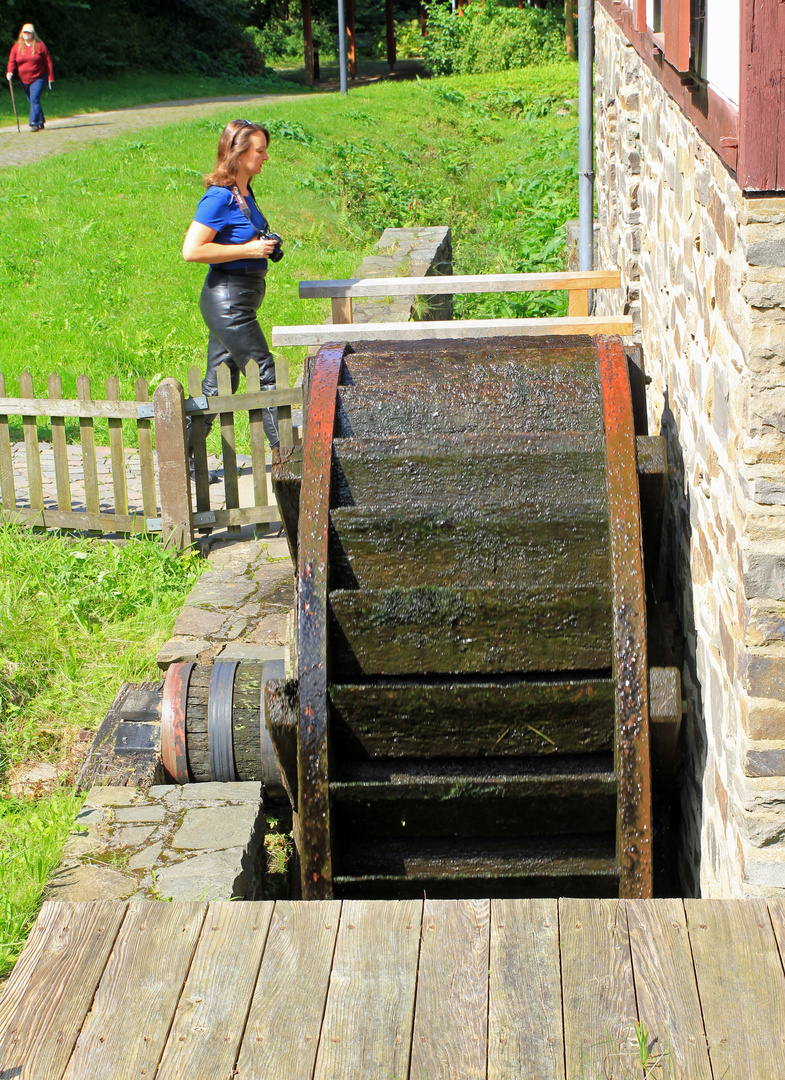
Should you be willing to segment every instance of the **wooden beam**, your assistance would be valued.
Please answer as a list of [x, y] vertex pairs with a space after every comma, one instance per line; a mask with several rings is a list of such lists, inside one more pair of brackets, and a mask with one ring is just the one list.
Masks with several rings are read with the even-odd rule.
[[594, 316], [583, 318], [548, 318], [480, 320], [350, 324], [343, 325], [338, 328], [332, 325], [289, 326], [273, 327], [272, 342], [273, 346], [318, 345], [332, 342], [397, 341], [474, 338], [487, 338], [501, 336], [521, 336], [610, 335], [631, 336], [633, 331], [633, 316], [604, 317]]
[[386, 29], [387, 47], [387, 61], [392, 73], [396, 60], [396, 47], [394, 21], [393, 0], [385, 0]]
[[424, 295], [515, 292], [561, 290], [586, 290], [604, 288], [619, 288], [621, 284], [620, 271], [616, 270], [598, 271], [483, 275], [440, 275], [427, 277], [343, 279], [312, 281], [300, 281], [299, 286], [299, 297], [305, 299], [332, 297], [369, 297], [419, 294]]
[[740, 33], [741, 69], [739, 114], [738, 179], [741, 188], [751, 191], [785, 191], [785, 72], [783, 68], [783, 44], [785, 40], [785, 3], [756, 4], [751, 0], [742, 0]]
[[312, 30], [311, 9], [311, 0], [302, 0], [303, 35], [304, 37], [304, 57], [305, 81], [308, 86], [314, 86], [314, 51]]
[[662, 0], [662, 22], [664, 38], [664, 52], [665, 58], [678, 72], [688, 72], [690, 65], [690, 0]]

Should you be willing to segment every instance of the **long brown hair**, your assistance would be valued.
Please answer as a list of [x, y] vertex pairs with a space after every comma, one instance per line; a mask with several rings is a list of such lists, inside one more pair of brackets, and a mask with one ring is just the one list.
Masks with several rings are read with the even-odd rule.
[[28, 48], [28, 46], [23, 37], [23, 32], [24, 26], [31, 26], [33, 30], [33, 39], [31, 47], [32, 49], [32, 55], [36, 55], [36, 45], [42, 41], [38, 36], [32, 23], [25, 23], [20, 30], [17, 42], [17, 50], [22, 47]]
[[215, 169], [204, 177], [204, 186], [216, 186], [231, 187], [235, 182], [240, 157], [249, 148], [252, 135], [259, 132], [265, 135], [268, 147], [270, 142], [270, 132], [260, 124], [242, 120], [233, 120], [226, 125], [219, 139]]

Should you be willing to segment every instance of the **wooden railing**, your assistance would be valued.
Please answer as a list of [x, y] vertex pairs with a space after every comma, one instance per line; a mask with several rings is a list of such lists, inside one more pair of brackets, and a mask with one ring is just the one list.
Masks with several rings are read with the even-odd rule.
[[[468, 337], [481, 338], [499, 335], [536, 336], [578, 334], [616, 334], [628, 337], [632, 332], [632, 316], [589, 316], [588, 311], [589, 290], [620, 287], [620, 271], [461, 276], [432, 276], [417, 278], [374, 278], [300, 282], [300, 298], [330, 298], [332, 302], [332, 324], [342, 324], [340, 339], [351, 342], [377, 340], [407, 340]], [[545, 291], [566, 290], [569, 294], [568, 316], [564, 317], [462, 320], [395, 323], [391, 322], [353, 324], [352, 301], [358, 297]], [[273, 327], [272, 340], [274, 345], [318, 345], [336, 340], [335, 331], [328, 325]]]
[[[267, 463], [262, 426], [262, 409], [278, 408], [281, 445], [290, 446], [298, 439], [292, 428], [291, 407], [302, 405], [302, 388], [289, 388], [288, 361], [276, 362], [277, 386], [282, 389], [260, 390], [257, 365], [248, 365], [247, 392], [232, 395], [229, 371], [224, 365], [218, 370], [218, 397], [201, 396], [201, 371], [194, 367], [188, 375], [189, 399], [176, 379], [164, 379], [150, 399], [148, 384], [142, 379], [135, 380], [135, 401], [120, 401], [118, 378], [107, 379], [104, 399], [93, 399], [90, 379], [81, 375], [77, 381], [77, 400], [63, 400], [60, 376], [51, 375], [47, 383], [48, 397], [36, 398], [31, 373], [21, 373], [18, 397], [6, 396], [5, 378], [0, 374], [0, 510], [2, 520], [29, 527], [118, 534], [163, 533], [166, 543], [182, 547], [192, 543], [195, 532], [223, 528], [238, 531], [243, 525], [278, 522], [281, 512], [268, 498]], [[226, 506], [211, 509], [204, 424], [206, 414], [215, 414], [220, 425]], [[247, 410], [249, 417], [254, 505], [240, 508], [234, 416]], [[55, 496], [45, 494], [39, 419], [50, 419]], [[66, 419], [78, 418], [80, 449], [69, 463]], [[192, 421], [195, 470], [195, 509], [192, 494], [186, 435], [186, 416]], [[138, 444], [138, 462], [133, 462], [137, 506], [129, 505], [129, 450], [134, 442]], [[95, 420], [108, 422], [108, 447], [96, 446]], [[23, 445], [25, 481], [18, 484], [15, 478], [14, 455]], [[12, 417], [19, 417], [22, 423], [12, 428]], [[128, 426], [135, 428], [136, 438], [129, 437]], [[21, 428], [22, 441], [11, 437]]]

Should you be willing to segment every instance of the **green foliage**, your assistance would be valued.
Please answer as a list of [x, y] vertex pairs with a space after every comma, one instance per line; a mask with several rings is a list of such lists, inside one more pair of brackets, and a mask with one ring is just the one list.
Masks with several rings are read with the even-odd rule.
[[80, 74], [96, 76], [136, 67], [165, 68], [170, 71], [188, 71], [211, 75], [240, 75], [260, 71], [261, 60], [251, 38], [245, 32], [251, 9], [250, 0], [171, 0], [166, 5], [150, 0], [102, 0], [98, 3], [81, 0], [26, 0], [23, 8], [14, 0], [0, 0], [0, 36], [10, 44], [16, 37], [23, 20], [31, 20], [53, 55], [57, 78]]
[[23, 947], [26, 936], [38, 912], [42, 892], [48, 878], [59, 862], [62, 847], [83, 800], [70, 791], [58, 791], [51, 798], [32, 801], [10, 798], [0, 801], [0, 978], [6, 975]]
[[423, 53], [426, 67], [431, 74], [444, 75], [454, 72], [467, 74], [507, 70], [556, 61], [564, 58], [564, 21], [554, 9], [505, 7], [491, 0], [476, 0], [463, 8], [463, 14], [454, 13], [443, 3], [432, 2], [428, 7], [428, 35], [425, 41]]
[[154, 658], [158, 644], [165, 640], [177, 611], [204, 565], [196, 555], [174, 556], [153, 540], [132, 540], [120, 545], [40, 535], [7, 525], [0, 527], [0, 639], [4, 643], [0, 670], [0, 777], [9, 766], [33, 757], [60, 757], [63, 735], [83, 727], [92, 728], [103, 717], [121, 682], [156, 677]]

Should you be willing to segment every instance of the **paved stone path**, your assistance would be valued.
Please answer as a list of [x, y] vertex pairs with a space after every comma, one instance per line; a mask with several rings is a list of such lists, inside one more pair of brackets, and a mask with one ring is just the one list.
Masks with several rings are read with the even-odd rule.
[[[290, 94], [265, 94], [232, 96], [161, 103], [101, 113], [91, 113], [48, 121], [43, 132], [33, 133], [25, 125], [19, 133], [14, 125], [0, 128], [0, 167], [26, 165], [46, 157], [66, 152], [100, 139], [112, 138], [149, 128], [173, 124], [211, 115], [236, 104], [238, 113], [252, 113], [271, 103], [291, 98]], [[309, 95], [298, 96], [298, 100], [310, 100]]]

